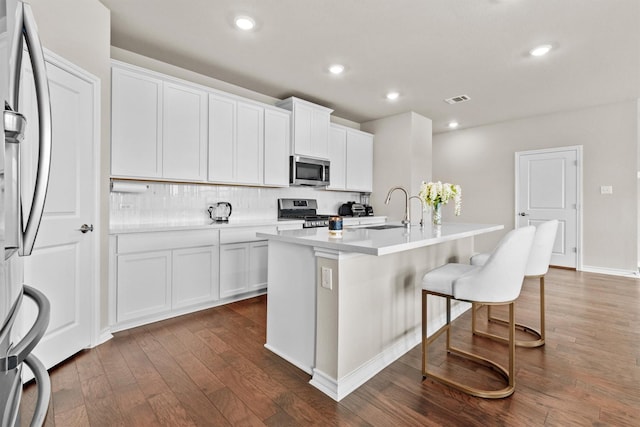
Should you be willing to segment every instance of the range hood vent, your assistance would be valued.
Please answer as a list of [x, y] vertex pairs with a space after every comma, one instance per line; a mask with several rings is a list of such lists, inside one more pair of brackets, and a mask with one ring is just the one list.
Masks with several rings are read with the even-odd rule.
[[456, 96], [443, 100], [449, 104], [454, 104], [469, 101], [470, 99], [471, 98], [467, 95], [458, 95], [460, 96]]

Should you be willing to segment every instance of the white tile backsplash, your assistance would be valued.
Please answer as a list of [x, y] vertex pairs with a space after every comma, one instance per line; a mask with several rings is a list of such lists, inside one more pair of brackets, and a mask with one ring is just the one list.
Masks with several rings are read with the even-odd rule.
[[271, 219], [277, 217], [277, 198], [309, 198], [318, 200], [318, 214], [336, 214], [341, 203], [352, 200], [360, 201], [360, 193], [330, 191], [305, 187], [275, 188], [162, 183], [149, 183], [149, 189], [144, 193], [110, 193], [110, 227], [145, 225], [175, 226], [203, 224], [209, 221], [207, 209], [208, 205], [220, 201], [230, 202], [233, 207], [232, 218], [245, 220], [258, 219]]

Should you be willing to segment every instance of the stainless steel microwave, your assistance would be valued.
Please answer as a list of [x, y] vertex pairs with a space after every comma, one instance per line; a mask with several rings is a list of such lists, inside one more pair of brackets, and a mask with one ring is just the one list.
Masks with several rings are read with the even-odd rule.
[[330, 183], [330, 161], [325, 159], [320, 159], [308, 157], [296, 156], [290, 156], [290, 185], [313, 186], [328, 186]]

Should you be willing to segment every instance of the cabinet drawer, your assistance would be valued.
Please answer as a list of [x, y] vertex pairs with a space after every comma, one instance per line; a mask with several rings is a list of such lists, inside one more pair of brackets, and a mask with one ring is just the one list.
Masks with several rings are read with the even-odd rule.
[[220, 230], [220, 244], [224, 244], [256, 241], [265, 240], [264, 238], [260, 238], [256, 237], [256, 232], [275, 232], [277, 228], [274, 224], [274, 226], [256, 227], [250, 227], [231, 230]]
[[277, 230], [279, 231], [290, 230], [303, 229], [303, 224], [301, 220], [300, 222], [296, 222], [291, 224], [287, 223], [288, 224], [283, 224], [281, 223], [277, 225]]
[[116, 251], [118, 254], [148, 251], [155, 251], [171, 249], [177, 249], [202, 246], [208, 246], [217, 245], [218, 241], [218, 230], [189, 230], [185, 231], [171, 231], [136, 233], [117, 235], [117, 247]]

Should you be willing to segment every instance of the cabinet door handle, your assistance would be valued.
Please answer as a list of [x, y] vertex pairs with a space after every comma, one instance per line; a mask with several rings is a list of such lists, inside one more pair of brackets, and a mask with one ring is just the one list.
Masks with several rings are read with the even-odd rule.
[[78, 230], [82, 232], [83, 234], [89, 232], [93, 232], [94, 228], [93, 224], [89, 225], [85, 224], [83, 224]]

